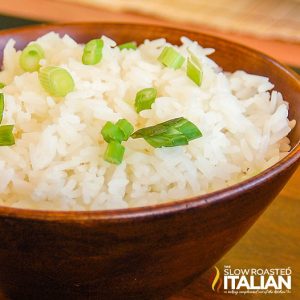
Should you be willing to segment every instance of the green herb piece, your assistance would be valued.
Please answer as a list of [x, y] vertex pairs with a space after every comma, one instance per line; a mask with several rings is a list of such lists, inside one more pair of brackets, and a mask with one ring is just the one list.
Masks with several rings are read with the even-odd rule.
[[[0, 146], [10, 146], [15, 144], [15, 142], [14, 137], [12, 133], [14, 126], [12, 125], [4, 125], [0, 126]], [[3, 118], [4, 104], [4, 97], [3, 93], [0, 93], [0, 125], [1, 123]]]
[[0, 146], [10, 146], [15, 144], [15, 140], [12, 132], [14, 127], [13, 125], [3, 125], [1, 126], [0, 127]]
[[202, 135], [201, 131], [193, 123], [182, 117], [180, 117], [152, 126], [141, 129], [133, 133], [131, 137], [134, 139], [139, 138], [143, 138], [151, 145], [156, 148], [165, 147], [171, 147], [188, 144], [188, 142], [194, 139], [201, 137]]
[[187, 138], [183, 135], [178, 134], [176, 135], [169, 135], [155, 136], [147, 138], [144, 139], [149, 143], [149, 144], [155, 148], [167, 147], [171, 147], [185, 145], [189, 144]]
[[112, 123], [113, 122], [108, 121], [104, 126], [101, 131], [101, 133], [105, 141], [109, 143], [109, 142], [116, 141], [120, 143], [121, 142], [125, 139], [125, 135], [122, 129], [117, 125]]
[[39, 74], [39, 79], [42, 86], [51, 96], [58, 97], [63, 97], [74, 90], [75, 85], [72, 77], [68, 71], [62, 68], [58, 67], [48, 66], [49, 67], [44, 67], [40, 69]]
[[102, 58], [102, 52], [104, 45], [104, 43], [102, 39], [94, 39], [90, 41], [85, 45], [82, 57], [82, 63], [86, 65], [94, 65], [100, 62]]
[[133, 133], [131, 137], [134, 138], [140, 138], [160, 135], [163, 134], [169, 130], [175, 130], [183, 134], [190, 140], [197, 138], [202, 136], [201, 132], [198, 128], [198, 127], [188, 120], [182, 117], [172, 119], [156, 125], [144, 128], [141, 129]]
[[134, 128], [130, 122], [129, 122], [125, 119], [120, 119], [116, 124], [121, 130], [122, 131], [124, 136], [123, 140], [125, 141], [129, 140], [128, 139], [134, 131]]
[[45, 57], [44, 51], [40, 45], [36, 43], [34, 43], [25, 47], [20, 56], [20, 64], [21, 68], [25, 71], [30, 72], [38, 71], [40, 67], [39, 63], [41, 59]]
[[104, 156], [104, 160], [108, 162], [113, 164], [117, 164], [117, 165], [122, 163], [123, 158], [125, 151], [125, 147], [120, 144], [119, 142], [115, 141], [110, 141], [112, 142], [108, 143]]
[[135, 108], [138, 113], [141, 111], [148, 109], [150, 109], [156, 98], [157, 94], [157, 90], [154, 88], [146, 88], [137, 92], [135, 100]]
[[189, 59], [188, 58], [187, 65], [187, 75], [196, 85], [200, 86], [202, 82], [203, 74], [202, 69], [198, 67]]
[[187, 50], [190, 56], [190, 58], [193, 63], [194, 64], [199, 68], [201, 69], [202, 67], [201, 62], [197, 55], [191, 50], [190, 49], [189, 47]]
[[202, 81], [203, 77], [203, 72], [201, 62], [197, 55], [195, 54], [188, 48], [187, 50], [190, 55], [190, 58], [188, 59], [187, 66], [187, 75], [193, 82], [199, 86], [201, 86]]
[[5, 86], [5, 84], [1, 82], [0, 83], [0, 89], [3, 89]]
[[185, 60], [185, 59], [180, 53], [176, 51], [173, 47], [167, 46], [162, 51], [158, 59], [161, 63], [167, 67], [175, 69], [179, 69], [183, 64]]
[[135, 42], [130, 42], [126, 43], [123, 44], [119, 45], [118, 44], [118, 48], [121, 50], [125, 49], [129, 49], [136, 50], [137, 48], [137, 46]]
[[165, 126], [170, 126], [178, 131], [184, 135], [188, 140], [189, 141], [196, 139], [202, 136], [202, 134], [201, 132], [196, 125], [195, 125], [190, 121], [184, 118], [178, 118], [176, 119], [175, 119], [165, 122]]
[[3, 116], [4, 106], [4, 94], [2, 93], [0, 93], [0, 124], [1, 124]]

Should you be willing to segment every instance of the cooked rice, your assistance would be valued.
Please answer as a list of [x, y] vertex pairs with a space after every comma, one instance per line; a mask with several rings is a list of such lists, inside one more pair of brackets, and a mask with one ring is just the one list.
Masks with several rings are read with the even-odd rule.
[[[81, 60], [83, 46], [66, 35], [61, 38], [58, 34], [51, 32], [36, 40], [45, 49], [46, 57], [40, 64], [61, 66], [70, 72], [75, 82], [75, 90], [60, 101], [48, 95], [40, 85], [37, 72], [25, 73], [20, 69], [19, 62], [20, 51], [14, 50], [15, 40], [9, 40], [4, 51], [3, 69], [0, 73], [0, 82], [4, 82], [5, 108], [2, 124], [14, 124], [15, 145], [10, 147], [0, 147], [0, 204], [11, 207], [56, 210], [102, 210], [151, 205], [208, 193], [232, 185], [256, 174], [276, 163], [290, 151], [290, 140], [286, 137], [296, 123], [288, 120], [288, 103], [284, 101], [282, 95], [274, 90], [268, 78], [237, 71], [231, 74], [222, 72], [221, 68], [207, 56], [213, 52], [184, 37], [180, 47], [175, 46], [180, 53], [187, 57], [187, 48], [192, 49], [202, 62], [204, 76], [201, 89], [186, 76], [186, 65], [178, 70], [163, 67], [157, 60], [162, 48], [168, 44], [164, 38], [151, 41], [146, 40], [136, 51], [128, 50], [120, 51], [113, 40], [102, 36], [105, 43], [102, 61], [96, 66], [82, 65]], [[104, 162], [103, 155], [107, 144], [99, 133], [106, 121], [116, 122], [119, 118], [127, 118], [137, 129], [177, 117], [184, 117], [196, 124], [203, 133], [203, 137], [192, 141], [186, 146], [155, 149], [141, 139], [130, 139], [124, 143], [126, 150], [123, 163], [118, 166]], [[158, 97], [151, 109], [136, 113], [133, 104], [136, 92], [147, 87], [155, 87], [158, 91]]]

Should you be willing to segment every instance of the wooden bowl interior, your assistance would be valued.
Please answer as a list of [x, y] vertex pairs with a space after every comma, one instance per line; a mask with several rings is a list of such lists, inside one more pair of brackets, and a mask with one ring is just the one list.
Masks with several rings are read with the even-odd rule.
[[[179, 29], [137, 24], [128, 24], [104, 23], [100, 24], [94, 23], [87, 23], [81, 24], [77, 24], [36, 26], [20, 29], [0, 32], [0, 61], [2, 61], [3, 49], [9, 38], [15, 38], [17, 49], [21, 49], [29, 42], [50, 31], [55, 31], [62, 35], [67, 33], [77, 41], [83, 43], [93, 38], [98, 37], [104, 34], [120, 43], [131, 41], [135, 41], [140, 44], [146, 39], [154, 39], [163, 37], [173, 44], [180, 44], [180, 37], [185, 36], [198, 41], [202, 46], [216, 49], [215, 53], [210, 56], [213, 59], [226, 71], [232, 72], [236, 70], [243, 70], [250, 73], [269, 77], [271, 82], [275, 85], [275, 89], [283, 94], [285, 100], [290, 103], [289, 118], [291, 119], [300, 120], [300, 85], [299, 76], [292, 71], [286, 69], [280, 64], [269, 57], [261, 53], [235, 43], [215, 37], [199, 33], [195, 33]], [[298, 121], [296, 126], [289, 136], [292, 148], [299, 144], [300, 136], [300, 125]]]

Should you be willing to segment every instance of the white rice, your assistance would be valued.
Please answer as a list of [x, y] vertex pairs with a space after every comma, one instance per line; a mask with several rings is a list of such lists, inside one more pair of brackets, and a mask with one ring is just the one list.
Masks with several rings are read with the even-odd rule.
[[[14, 49], [15, 41], [9, 40], [4, 51], [3, 69], [0, 73], [0, 81], [6, 84], [2, 91], [5, 97], [5, 109], [2, 124], [14, 124], [15, 145], [10, 147], [0, 147], [0, 204], [11, 207], [59, 210], [102, 210], [151, 205], [208, 193], [228, 186], [250, 177], [278, 162], [290, 149], [288, 135], [296, 121], [288, 121], [288, 103], [284, 101], [282, 95], [274, 90], [268, 78], [237, 71], [231, 74], [222, 72], [221, 68], [206, 56], [213, 52], [184, 37], [180, 47], [175, 46], [180, 53], [187, 57], [187, 48], [191, 48], [201, 60], [203, 68], [203, 83], [199, 89], [186, 75], [186, 63], [179, 71], [164, 67], [156, 60], [164, 46], [169, 45], [164, 38], [151, 41], [146, 40], [136, 51], [128, 50], [120, 51], [115, 42], [106, 37], [102, 37], [105, 43], [102, 60], [98, 65], [88, 66], [81, 63], [83, 45], [78, 44], [67, 35], [62, 38], [52, 32], [36, 40], [45, 49], [46, 57], [40, 64], [61, 66], [70, 72], [75, 82], [75, 90], [67, 95], [64, 100], [59, 102], [44, 91], [39, 82], [37, 72], [25, 73], [19, 67], [20, 52]], [[115, 122], [121, 118], [126, 118], [138, 129], [165, 121], [176, 117], [184, 117], [196, 124], [203, 133], [203, 137], [192, 141], [186, 146], [156, 149], [147, 144], [143, 139], [130, 139], [124, 143], [126, 150], [123, 163], [118, 166], [104, 162], [103, 155], [107, 145], [99, 132], [107, 121]], [[147, 87], [155, 87], [158, 91], [158, 97], [151, 109], [136, 113], [133, 104], [137, 91]]]

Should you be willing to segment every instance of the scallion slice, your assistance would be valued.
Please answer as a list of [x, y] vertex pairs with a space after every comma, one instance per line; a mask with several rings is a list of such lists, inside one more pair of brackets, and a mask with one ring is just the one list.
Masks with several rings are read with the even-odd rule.
[[49, 67], [44, 67], [40, 69], [39, 74], [39, 79], [42, 86], [51, 96], [58, 97], [63, 97], [74, 90], [75, 85], [72, 77], [68, 71], [62, 68], [58, 67], [48, 66]]
[[122, 131], [124, 136], [123, 140], [125, 141], [129, 140], [128, 139], [134, 131], [134, 128], [130, 122], [129, 122], [125, 119], [120, 119], [116, 124], [121, 130]]
[[187, 48], [187, 50], [190, 56], [191, 61], [199, 68], [201, 69], [202, 68], [200, 59], [198, 57], [190, 48]]
[[189, 144], [187, 143], [194, 139], [198, 138], [202, 136], [202, 134], [198, 127], [188, 120], [182, 117], [181, 118], [177, 118], [158, 124], [154, 126], [143, 128], [133, 133], [131, 137], [134, 139], [139, 138], [143, 138], [151, 145], [156, 148], [165, 147], [170, 147]]
[[156, 136], [145, 138], [145, 139], [149, 144], [155, 148], [168, 147], [172, 147], [186, 145], [188, 144], [188, 142], [187, 138], [183, 135], [182, 135], [178, 134], [180, 135], [167, 136], [169, 135]]
[[203, 77], [203, 74], [201, 62], [197, 55], [193, 53], [193, 52], [189, 47], [187, 50], [190, 55], [190, 58], [188, 59], [187, 66], [187, 75], [193, 82], [199, 86], [201, 86], [202, 81]]
[[13, 125], [3, 125], [1, 126], [0, 127], [0, 146], [10, 146], [15, 144], [15, 140], [12, 132], [14, 127]]
[[39, 63], [41, 59], [45, 57], [44, 51], [40, 45], [36, 43], [34, 43], [25, 47], [20, 56], [20, 64], [21, 68], [25, 71], [30, 72], [38, 71], [40, 67]]
[[4, 106], [4, 97], [3, 93], [0, 93], [0, 124], [1, 124], [3, 116]]
[[173, 47], [167, 46], [162, 51], [158, 59], [161, 63], [167, 67], [175, 69], [179, 69], [183, 64], [185, 60], [185, 59], [180, 53], [176, 51]]
[[116, 141], [120, 143], [121, 142], [125, 139], [125, 135], [122, 129], [117, 125], [112, 123], [113, 122], [108, 121], [103, 127], [101, 131], [101, 133], [105, 141], [109, 143], [109, 142]]
[[104, 160], [108, 162], [113, 164], [117, 164], [117, 165], [122, 163], [123, 158], [125, 151], [125, 147], [118, 142], [116, 141], [110, 141], [112, 142], [108, 143], [104, 156]]
[[0, 89], [2, 89], [6, 86], [5, 85], [3, 82], [0, 82]]
[[82, 63], [86, 65], [94, 65], [100, 62], [102, 58], [102, 52], [104, 45], [104, 43], [102, 39], [94, 39], [90, 41], [85, 45], [82, 57]]
[[118, 44], [118, 48], [121, 50], [125, 49], [129, 49], [136, 50], [137, 48], [137, 46], [135, 42], [130, 42], [126, 43], [123, 44], [119, 45]]
[[188, 59], [187, 64], [187, 75], [196, 85], [201, 86], [203, 75], [202, 69], [200, 68], [195, 64], [190, 60], [192, 59]]
[[157, 90], [154, 88], [146, 88], [137, 92], [135, 100], [135, 108], [138, 113], [143, 110], [150, 109], [156, 98], [157, 94]]
[[[173, 123], [176, 123], [171, 126], [175, 129], [183, 134], [188, 140], [189, 141], [196, 139], [202, 136], [202, 134], [198, 127], [195, 125], [190, 121], [184, 118], [179, 118]], [[169, 121], [168, 121], [164, 123], [167, 123], [167, 125]]]

